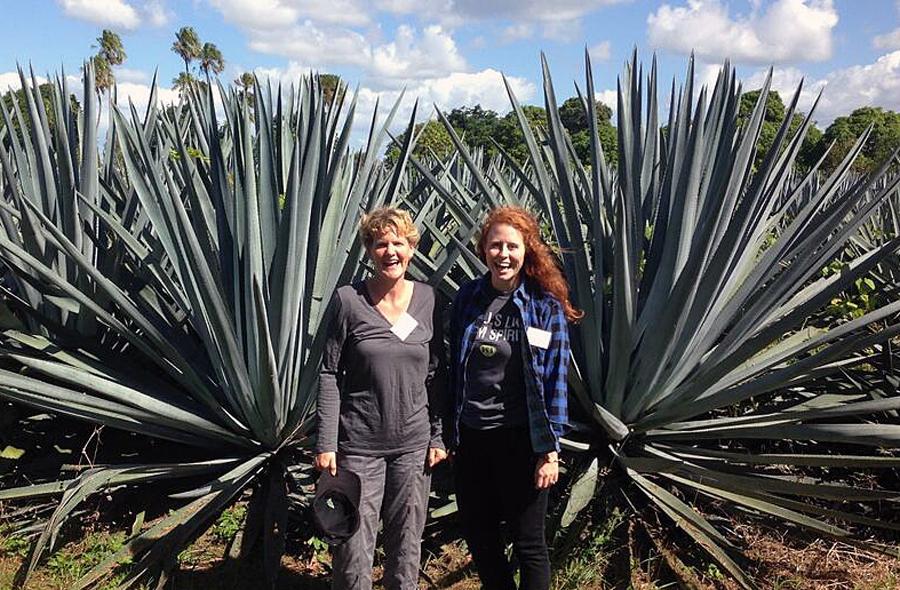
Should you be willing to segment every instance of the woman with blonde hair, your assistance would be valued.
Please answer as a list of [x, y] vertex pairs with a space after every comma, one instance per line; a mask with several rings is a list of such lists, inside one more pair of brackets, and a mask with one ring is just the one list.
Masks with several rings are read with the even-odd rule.
[[343, 544], [334, 548], [332, 588], [367, 590], [372, 587], [372, 568], [379, 516], [382, 520], [385, 553], [384, 586], [390, 590], [412, 590], [417, 588], [421, 539], [426, 517], [431, 468], [446, 457], [441, 428], [443, 344], [440, 316], [432, 287], [404, 277], [420, 236], [408, 212], [386, 207], [367, 214], [360, 223], [360, 235], [372, 265], [372, 276], [364, 281], [338, 288], [331, 302], [329, 329], [320, 375], [316, 467], [327, 477], [344, 468], [356, 474], [361, 482], [358, 530]]
[[540, 229], [534, 217], [519, 207], [500, 207], [491, 211], [482, 225], [478, 251], [490, 272], [460, 288], [454, 302], [450, 326], [451, 388], [454, 398], [450, 427], [458, 505], [464, 534], [484, 588], [491, 590], [514, 590], [516, 586], [501, 534], [501, 522], [506, 524], [520, 568], [520, 587], [524, 590], [548, 590], [550, 581], [550, 567], [544, 527], [549, 489], [558, 480], [560, 440], [567, 422], [567, 372], [569, 357], [568, 323], [584, 315], [570, 304], [567, 284], [554, 256], [540, 237]]

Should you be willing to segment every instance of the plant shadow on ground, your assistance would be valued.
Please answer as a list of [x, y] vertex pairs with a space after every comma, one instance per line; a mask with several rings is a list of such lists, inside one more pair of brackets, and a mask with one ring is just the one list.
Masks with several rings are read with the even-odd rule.
[[[738, 587], [685, 535], [659, 521], [655, 512], [622, 500], [622, 494], [606, 491], [569, 527], [554, 539], [552, 590], [649, 590], [667, 588], [732, 590]], [[900, 561], [852, 546], [770, 528], [747, 514], [711, 505], [707, 516], [727, 523], [739, 544], [746, 550], [747, 565], [761, 587], [783, 590], [843, 589], [854, 590], [887, 590], [900, 587]], [[4, 488], [12, 481], [57, 475], [62, 465], [82, 465], [139, 452], [132, 436], [107, 430], [99, 434], [83, 424], [53, 418], [32, 419], [20, 409], [5, 405], [1, 410], [0, 448], [9, 444], [27, 451], [19, 460], [0, 459]], [[137, 516], [129, 508], [129, 489], [94, 501], [63, 531], [57, 551], [43, 559], [26, 590], [70, 590], [78, 578], [122, 545]], [[240, 532], [246, 512], [242, 502], [225, 511], [202, 537], [179, 555], [179, 567], [172, 579], [179, 590], [249, 590], [261, 587], [263, 571], [258, 550], [241, 560], [227, 557], [232, 542]], [[431, 522], [426, 530], [424, 567], [420, 582], [420, 589], [477, 590], [480, 586], [452, 515], [438, 523]], [[300, 526], [290, 536], [276, 589], [330, 589], [328, 548]], [[28, 558], [29, 542], [0, 528], [0, 590], [12, 589], [16, 575]], [[145, 527], [170, 508], [160, 487], [160, 504], [153, 513], [146, 513]], [[98, 587], [110, 590], [127, 575], [127, 567]], [[621, 490], [614, 477], [604, 473], [606, 490]], [[436, 485], [447, 485], [448, 470], [435, 474]], [[0, 519], [14, 507], [0, 504]], [[374, 575], [377, 588], [381, 573], [379, 565]]]
[[[614, 509], [605, 514], [594, 514], [578, 536], [581, 544], [564, 556], [554, 555], [552, 590], [661, 590], [668, 587], [701, 590], [734, 590], [739, 588], [699, 551], [675, 553], [676, 540], [661, 535], [656, 543], [649, 542], [643, 529]], [[760, 589], [787, 590], [839, 589], [856, 590], [887, 590], [900, 587], [900, 561], [857, 549], [853, 546], [819, 539], [789, 540], [785, 535], [751, 522], [734, 520], [734, 532], [743, 540]], [[249, 590], [261, 587], [262, 567], [257, 555], [238, 560], [226, 558], [230, 541], [220, 536], [222, 520], [179, 556], [179, 567], [172, 579], [179, 590]], [[78, 577], [121, 544], [125, 534], [98, 527], [82, 539], [65, 544], [39, 567], [25, 590], [68, 590]], [[463, 544], [455, 541], [426, 556], [420, 589], [476, 590], [480, 587]], [[283, 561], [276, 590], [300, 589], [323, 590], [330, 588], [327, 552], [294, 538]], [[13, 536], [0, 536], [0, 590], [10, 590], [17, 572], [27, 557], [27, 546]], [[101, 590], [112, 590], [124, 577], [125, 571], [101, 584]], [[671, 569], [684, 568], [680, 581], [676, 582]], [[380, 588], [381, 568], [375, 567], [376, 588]]]

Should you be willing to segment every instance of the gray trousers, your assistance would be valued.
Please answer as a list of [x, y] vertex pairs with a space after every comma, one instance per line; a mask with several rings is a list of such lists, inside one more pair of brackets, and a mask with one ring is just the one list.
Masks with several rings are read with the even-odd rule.
[[361, 481], [360, 528], [347, 542], [333, 549], [333, 590], [371, 590], [373, 560], [380, 515], [383, 525], [383, 536], [385, 559], [383, 582], [386, 590], [417, 590], [421, 550], [421, 540], [427, 513], [427, 504], [430, 485], [430, 473], [426, 473], [427, 448], [414, 452], [384, 457], [374, 457], [355, 455], [339, 455], [337, 468], [350, 470], [358, 475]]

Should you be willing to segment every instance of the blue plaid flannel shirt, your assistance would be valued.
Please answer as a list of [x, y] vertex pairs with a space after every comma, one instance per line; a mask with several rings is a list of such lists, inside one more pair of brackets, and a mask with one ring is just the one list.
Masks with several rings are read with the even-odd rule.
[[[561, 304], [552, 295], [544, 294], [527, 280], [522, 282], [513, 294], [513, 299], [521, 314], [523, 330], [533, 327], [551, 333], [550, 344], [546, 349], [534, 345], [522, 347], [526, 372], [525, 379], [529, 428], [533, 451], [537, 454], [560, 450], [559, 440], [565, 431], [568, 420], [567, 393], [567, 375], [570, 351], [567, 321]], [[484, 313], [491, 300], [489, 289], [489, 274], [466, 284], [459, 290], [453, 304], [450, 322], [451, 391], [455, 394], [448, 434], [451, 449], [459, 444], [459, 420], [464, 403], [466, 364], [474, 343], [477, 318]]]

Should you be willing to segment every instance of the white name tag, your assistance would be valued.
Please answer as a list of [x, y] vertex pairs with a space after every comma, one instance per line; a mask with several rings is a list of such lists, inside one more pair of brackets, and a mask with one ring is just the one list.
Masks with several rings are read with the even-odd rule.
[[549, 348], [551, 340], [551, 332], [532, 327], [528, 327], [526, 330], [526, 336], [530, 345], [545, 349]]
[[404, 312], [393, 325], [391, 328], [391, 332], [395, 334], [401, 341], [405, 341], [406, 339], [418, 325], [418, 321], [406, 312]]

